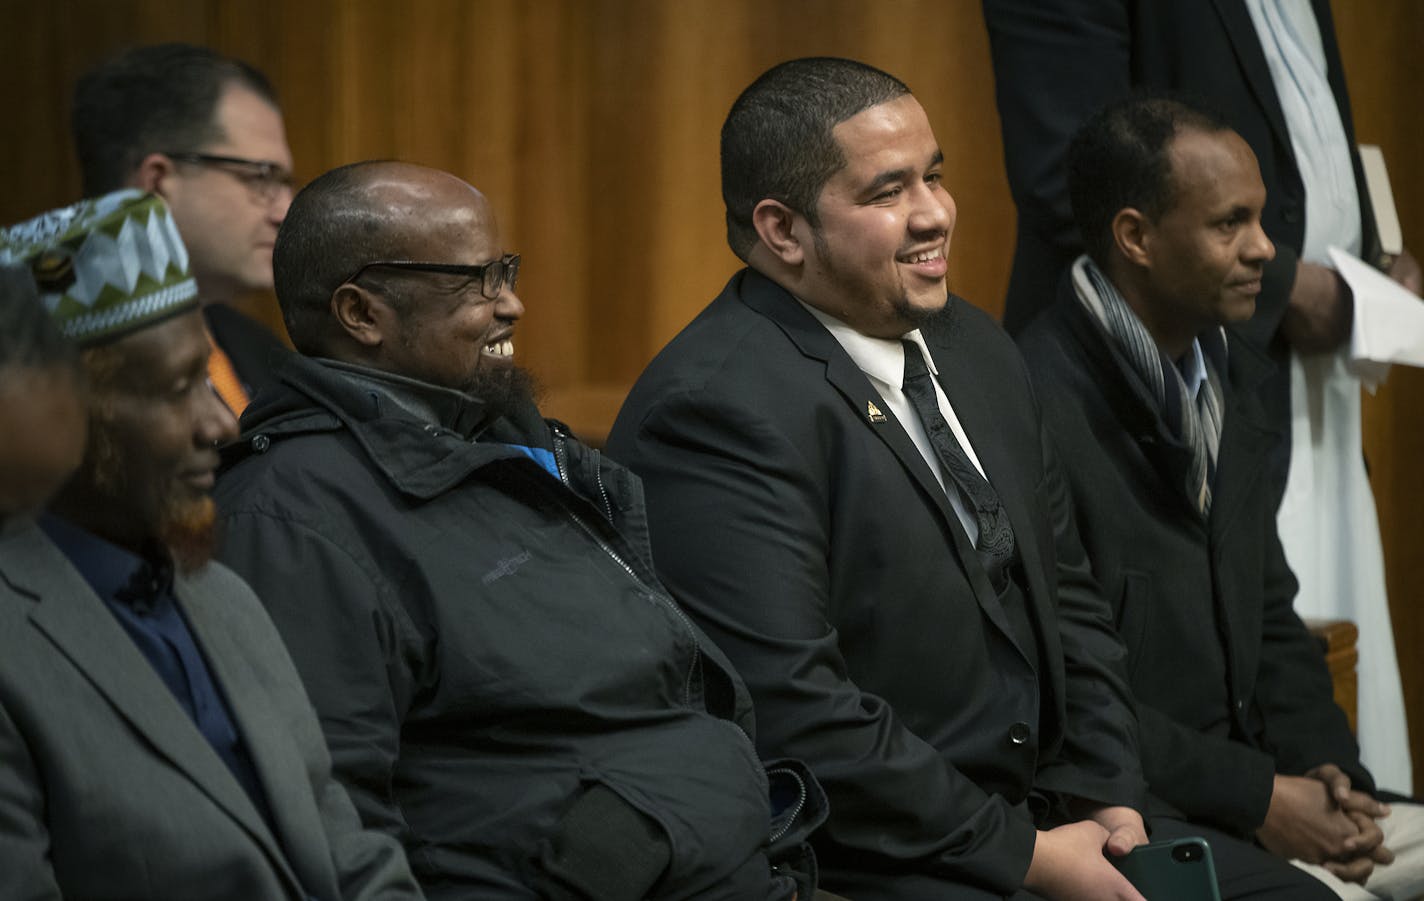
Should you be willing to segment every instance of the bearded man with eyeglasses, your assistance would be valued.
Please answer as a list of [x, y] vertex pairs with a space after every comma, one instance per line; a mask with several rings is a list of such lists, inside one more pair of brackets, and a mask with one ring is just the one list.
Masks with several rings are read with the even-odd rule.
[[238, 309], [255, 292], [272, 289], [272, 248], [292, 197], [292, 161], [275, 92], [268, 79], [251, 65], [187, 44], [164, 44], [129, 49], [97, 66], [78, 80], [74, 96], [72, 128], [87, 197], [134, 186], [164, 197], [186, 245], [214, 349], [209, 374], [216, 391], [238, 416], [255, 393], [269, 385], [272, 365], [286, 350], [279, 340], [255, 319]]
[[222, 528], [219, 557], [256, 587], [290, 649], [323, 725], [338, 774], [367, 823], [401, 838], [428, 896], [434, 899], [665, 899], [811, 901], [813, 885], [803, 838], [824, 813], [823, 798], [808, 771], [792, 761], [763, 766], [755, 751], [750, 700], [739, 677], [712, 642], [690, 621], [653, 571], [638, 478], [542, 417], [514, 360], [515, 330], [525, 308], [515, 292], [520, 258], [502, 244], [491, 203], [454, 175], [405, 163], [371, 161], [332, 170], [298, 193], [278, 238], [274, 260], [277, 296], [297, 351], [277, 372], [279, 385], [244, 414], [242, 439], [227, 450], [217, 492]]

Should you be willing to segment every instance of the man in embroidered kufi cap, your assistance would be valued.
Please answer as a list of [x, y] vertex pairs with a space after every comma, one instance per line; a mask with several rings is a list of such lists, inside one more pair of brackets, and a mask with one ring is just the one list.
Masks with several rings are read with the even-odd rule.
[[0, 262], [25, 265], [60, 330], [78, 345], [88, 391], [89, 438], [82, 463], [39, 520], [11, 522], [0, 535], [0, 841], [0, 897], [196, 899], [420, 897], [398, 846], [384, 836], [362, 831], [345, 792], [333, 780], [318, 724], [280, 640], [251, 590], [229, 570], [207, 562], [214, 514], [210, 493], [219, 444], [235, 435], [235, 421], [206, 382], [208, 343], [185, 250], [162, 199], [129, 189], [51, 212], [0, 233]]

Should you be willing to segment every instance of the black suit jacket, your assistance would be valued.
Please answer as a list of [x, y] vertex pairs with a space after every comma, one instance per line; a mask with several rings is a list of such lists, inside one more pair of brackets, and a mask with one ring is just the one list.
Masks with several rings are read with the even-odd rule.
[[[1289, 460], [1290, 383], [1287, 346], [1278, 335], [1304, 238], [1305, 192], [1270, 71], [1244, 0], [982, 0], [990, 38], [1008, 176], [1018, 212], [1018, 238], [1004, 317], [1005, 329], [1015, 335], [1053, 301], [1060, 277], [1083, 249], [1071, 215], [1064, 164], [1069, 142], [1080, 125], [1099, 108], [1141, 87], [1183, 92], [1218, 110], [1255, 151], [1268, 197], [1261, 224], [1278, 251], [1266, 268], [1254, 317], [1240, 332], [1279, 366], [1260, 389], [1271, 426], [1282, 435], [1268, 460], [1277, 492], [1282, 491]], [[1361, 203], [1365, 260], [1378, 256], [1378, 244], [1354, 137], [1351, 112], [1328, 0], [1312, 0], [1328, 67], [1328, 77], [1350, 146]]]
[[1005, 506], [1017, 536], [1030, 619], [1042, 652], [1036, 662], [1018, 648], [972, 548], [932, 471], [862, 372], [824, 327], [779, 286], [746, 269], [652, 363], [634, 387], [611, 432], [609, 452], [645, 479], [655, 560], [666, 583], [733, 660], [754, 694], [759, 750], [806, 759], [832, 798], [832, 813], [819, 842], [824, 885], [835, 892], [874, 872], [885, 897], [895, 897], [895, 875], [978, 885], [1006, 894], [1021, 885], [1035, 842], [1029, 799], [1064, 794], [1135, 806], [1142, 800], [1135, 727], [1122, 675], [1123, 649], [1111, 632], [1108, 609], [1091, 582], [1020, 358], [1006, 336], [987, 316], [957, 298], [923, 331], [949, 397]]
[[1130, 682], [1140, 707], [1142, 758], [1155, 813], [1177, 815], [1249, 836], [1265, 819], [1275, 773], [1298, 775], [1323, 762], [1338, 763], [1363, 790], [1373, 789], [1343, 713], [1335, 704], [1322, 650], [1292, 609], [1296, 583], [1281, 551], [1264, 458], [1273, 436], [1255, 390], [1272, 367], [1259, 352], [1233, 334], [1229, 339], [1222, 433], [1209, 518], [1202, 520], [1183, 490], [1191, 451], [1174, 437], [1127, 364], [1095, 320], [1081, 307], [1065, 277], [1057, 303], [1029, 327], [1019, 340], [1060, 455], [1075, 462], [1068, 471], [1080, 535], [1129, 653]]

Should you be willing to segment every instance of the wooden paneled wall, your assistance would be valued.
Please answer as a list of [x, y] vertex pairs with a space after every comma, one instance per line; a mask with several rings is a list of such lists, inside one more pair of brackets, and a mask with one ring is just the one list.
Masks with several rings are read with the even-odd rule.
[[[849, 55], [904, 77], [924, 105], [945, 151], [947, 182], [960, 207], [950, 264], [954, 289], [994, 313], [1000, 311], [1012, 252], [1014, 214], [1005, 179], [985, 29], [975, 0], [176, 0], [0, 0], [0, 90], [8, 106], [0, 130], [0, 222], [8, 223], [77, 198], [79, 182], [67, 134], [69, 94], [76, 75], [118, 47], [167, 39], [205, 43], [266, 70], [281, 94], [299, 182], [338, 164], [369, 158], [402, 158], [452, 171], [486, 192], [499, 215], [505, 246], [525, 254], [520, 294], [528, 310], [516, 341], [518, 356], [546, 385], [545, 409], [592, 436], [605, 431], [627, 388], [653, 354], [713, 296], [738, 265], [724, 243], [716, 147], [721, 120], [737, 93], [759, 73], [780, 59], [813, 54]], [[1424, 79], [1424, 4], [1409, 0], [1335, 1], [1336, 16], [1361, 139], [1382, 144], [1391, 163], [1406, 236], [1424, 249], [1424, 119], [1416, 114]], [[1384, 533], [1408, 709], [1416, 725], [1415, 768], [1424, 775], [1424, 663], [1414, 652], [1424, 641], [1424, 480], [1410, 468], [1424, 456], [1424, 371], [1397, 372], [1367, 408], [1367, 440]], [[279, 323], [271, 297], [258, 297], [253, 307], [267, 322]]]
[[[829, 54], [857, 56], [896, 73], [915, 87], [945, 145], [950, 184], [961, 209], [952, 262], [957, 290], [997, 310], [1010, 263], [1014, 219], [1002, 166], [984, 29], [976, 2], [669, 0], [107, 0], [55, 0], [48, 6], [0, 0], [0, 86], [20, 104], [19, 139], [0, 142], [0, 221], [11, 221], [76, 197], [78, 182], [67, 138], [68, 96], [75, 76], [117, 46], [174, 38], [204, 43], [248, 60], [269, 74], [281, 95], [300, 182], [346, 161], [397, 157], [453, 171], [488, 194], [498, 214], [505, 245], [524, 254], [520, 294], [527, 308], [516, 353], [546, 384], [551, 412], [594, 436], [607, 428], [627, 388], [653, 354], [719, 290], [738, 264], [725, 245], [718, 167], [718, 132], [726, 111], [739, 91], [770, 64], [796, 55]], [[263, 298], [258, 312], [277, 323], [271, 298]]]

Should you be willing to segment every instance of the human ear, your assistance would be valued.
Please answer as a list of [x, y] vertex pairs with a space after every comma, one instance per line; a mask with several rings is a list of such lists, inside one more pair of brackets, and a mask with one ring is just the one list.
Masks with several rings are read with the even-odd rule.
[[175, 171], [174, 162], [167, 156], [160, 153], [149, 153], [139, 164], [131, 180], [132, 185], [146, 192], [158, 194], [167, 198], [163, 183], [167, 176]]
[[770, 199], [762, 199], [753, 210], [752, 219], [754, 227], [763, 245], [784, 264], [792, 266], [800, 265], [804, 259], [804, 250], [797, 232], [796, 223], [802, 217], [783, 203]]
[[364, 347], [379, 348], [386, 340], [394, 322], [394, 312], [383, 298], [366, 288], [346, 281], [333, 292], [330, 302], [330, 311], [341, 329], [351, 338]]
[[1119, 211], [1112, 220], [1111, 229], [1114, 243], [1119, 253], [1129, 262], [1137, 266], [1146, 267], [1150, 265], [1151, 224], [1145, 215], [1135, 208], [1128, 207]]

